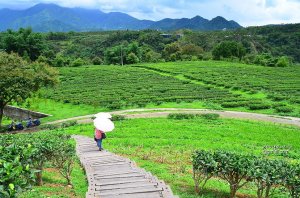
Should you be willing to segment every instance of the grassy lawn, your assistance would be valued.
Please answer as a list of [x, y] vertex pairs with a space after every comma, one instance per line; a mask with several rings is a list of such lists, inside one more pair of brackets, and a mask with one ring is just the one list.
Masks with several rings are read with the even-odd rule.
[[[43, 118], [43, 122], [53, 121], [72, 117], [81, 116], [92, 114], [104, 111], [107, 111], [107, 109], [90, 105], [80, 104], [81, 105], [76, 105], [68, 103], [57, 102], [53, 100], [47, 99], [35, 98], [31, 98], [33, 99], [28, 99], [26, 103], [22, 105], [24, 108], [28, 108], [34, 111], [36, 111], [52, 115], [52, 116], [45, 118]], [[29, 102], [30, 106], [26, 106]]]
[[71, 186], [67, 186], [67, 184], [65, 180], [60, 174], [57, 169], [52, 168], [48, 168], [44, 170], [43, 175], [44, 186], [34, 186], [32, 190], [21, 194], [20, 198], [50, 198], [48, 197], [55, 198], [85, 198], [85, 195], [88, 187], [84, 171], [81, 167], [78, 162], [76, 162], [72, 174], [72, 179], [73, 189]]
[[[116, 122], [116, 129], [114, 133], [109, 133], [107, 138], [104, 143], [104, 148], [127, 157], [136, 161], [139, 165], [170, 184], [174, 192], [184, 198], [189, 198], [198, 197], [194, 194], [193, 185], [191, 163], [191, 153], [196, 149], [219, 150], [235, 151], [242, 153], [251, 153], [272, 158], [281, 158], [281, 152], [269, 155], [265, 155], [264, 146], [286, 146], [291, 148], [289, 154], [300, 157], [300, 142], [299, 137], [300, 133], [300, 129], [295, 127], [261, 122], [229, 119], [209, 120], [202, 118], [197, 118], [189, 120], [173, 120], [165, 118], [156, 118], [154, 119], [137, 119], [120, 121]], [[227, 184], [213, 178], [206, 187], [206, 191], [202, 197], [207, 198], [228, 197], [229, 188]], [[79, 125], [61, 130], [71, 134], [79, 134], [93, 137], [93, 125]], [[239, 197], [255, 197], [255, 188], [253, 184], [249, 184], [239, 191]], [[273, 197], [288, 197], [284, 194], [279, 194]]]

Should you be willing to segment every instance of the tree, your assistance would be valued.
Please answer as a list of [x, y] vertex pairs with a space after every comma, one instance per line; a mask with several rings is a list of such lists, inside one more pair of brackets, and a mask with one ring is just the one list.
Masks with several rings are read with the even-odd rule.
[[10, 30], [4, 33], [3, 42], [3, 49], [5, 49], [5, 51], [9, 53], [13, 52], [18, 54], [23, 57], [30, 58], [30, 60], [35, 61], [43, 52], [46, 48], [45, 38], [44, 38], [42, 34], [38, 33], [34, 33], [30, 28], [24, 29], [25, 28], [20, 28], [17, 32]]
[[221, 56], [223, 58], [227, 58], [236, 57], [240, 59], [241, 60], [244, 55], [245, 57], [246, 51], [242, 44], [232, 41], [225, 41], [223, 42], [222, 42], [214, 48], [212, 52], [214, 59], [219, 60], [220, 60]]
[[189, 44], [182, 46], [182, 54], [187, 55], [194, 56], [198, 57], [204, 53], [202, 52], [204, 52], [202, 48], [196, 45], [192, 44]]
[[166, 44], [164, 51], [163, 49], [163, 54], [164, 58], [168, 61], [175, 61], [179, 59], [180, 59], [181, 53], [181, 48], [179, 44], [175, 42], [167, 45]]
[[76, 67], [83, 66], [85, 64], [84, 60], [80, 59], [82, 58], [77, 58], [77, 59], [73, 61], [71, 65], [72, 67]]
[[29, 97], [43, 86], [47, 86], [54, 85], [57, 81], [57, 74], [56, 70], [55, 70], [44, 63], [37, 63], [29, 64], [16, 54], [9, 54], [5, 52], [0, 52], [0, 115], [0, 128], [2, 122], [4, 107], [8, 104], [13, 101], [21, 102]]
[[131, 52], [131, 53], [127, 55], [126, 59], [126, 63], [130, 64], [134, 64], [139, 62], [139, 58], [138, 57], [135, 53]]
[[94, 57], [92, 60], [93, 65], [102, 65], [103, 64], [103, 60], [99, 57]]

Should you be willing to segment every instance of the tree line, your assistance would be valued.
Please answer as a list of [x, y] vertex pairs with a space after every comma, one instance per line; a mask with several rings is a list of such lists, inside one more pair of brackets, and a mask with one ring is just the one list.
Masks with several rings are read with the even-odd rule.
[[[69, 66], [78, 66], [88, 64], [100, 65], [103, 64], [132, 64], [146, 62], [186, 61], [199, 60], [207, 60], [212, 59], [244, 62], [248, 64], [255, 64], [267, 66], [286, 66], [293, 62], [299, 62], [299, 56], [297, 55], [300, 38], [300, 33], [288, 31], [289, 26], [268, 26], [266, 27], [255, 27], [236, 30], [205, 32], [182, 30], [165, 34], [162, 32], [153, 30], [131, 31], [84, 32], [86, 33], [72, 32], [62, 33], [64, 32], [35, 33], [29, 28], [16, 31], [8, 30], [0, 34], [0, 48], [8, 53], [13, 52], [17, 53], [28, 61], [35, 61], [44, 62], [56, 67]], [[300, 25], [292, 25], [293, 29], [300, 30]]]

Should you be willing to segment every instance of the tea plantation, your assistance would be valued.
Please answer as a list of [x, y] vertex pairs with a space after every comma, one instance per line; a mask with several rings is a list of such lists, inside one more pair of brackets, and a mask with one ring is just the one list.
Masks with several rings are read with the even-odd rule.
[[198, 104], [213, 104], [212, 108], [221, 108], [243, 111], [255, 111], [263, 113], [286, 115], [300, 117], [300, 67], [294, 66], [283, 68], [273, 68], [267, 67], [224, 62], [204, 61], [199, 62], [187, 62], [167, 63], [131, 66], [89, 66], [72, 68], [68, 67], [60, 68], [60, 83], [56, 88], [42, 91], [42, 97], [64, 103], [70, 103], [76, 105], [83, 104], [109, 110], [140, 107], [146, 107], [150, 105], [153, 107], [171, 103], [177, 107], [181, 107], [181, 103], [198, 103], [192, 108], [207, 108]]
[[274, 109], [274, 113], [279, 113], [288, 115], [299, 116], [300, 112], [299, 106], [300, 102], [300, 66], [294, 66], [282, 68], [278, 67], [266, 67], [236, 63], [208, 61], [202, 61], [200, 62], [193, 62], [153, 64], [139, 67], [150, 69], [163, 74], [166, 73], [170, 75], [176, 76], [180, 75], [187, 79], [203, 83], [204, 85], [217, 87], [231, 92], [232, 93], [240, 93], [243, 97], [251, 98], [251, 102], [237, 101], [233, 100], [229, 102], [223, 101], [221, 103], [223, 107], [246, 107], [251, 110], [270, 109]]
[[203, 101], [209, 101], [219, 103], [229, 101], [236, 101], [243, 102], [248, 100], [236, 94], [229, 93], [229, 91], [216, 88], [192, 84], [188, 81], [179, 80], [172, 77], [160, 75], [144, 69], [132, 67], [110, 66], [89, 66], [91, 67], [69, 68], [64, 68], [60, 69], [61, 75], [61, 82], [55, 89], [44, 91], [44, 97], [65, 103], [80, 104], [86, 104], [105, 107], [112, 110], [124, 107], [134, 107], [132, 106], [145, 107], [147, 104], [152, 103], [158, 105], [165, 102], [192, 102], [196, 100]]

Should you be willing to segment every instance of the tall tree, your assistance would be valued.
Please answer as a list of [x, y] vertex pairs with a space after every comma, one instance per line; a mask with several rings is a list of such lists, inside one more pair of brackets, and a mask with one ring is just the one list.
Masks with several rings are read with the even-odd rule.
[[7, 32], [4, 32], [4, 34], [2, 46], [5, 51], [9, 53], [13, 52], [18, 54], [23, 57], [27, 57], [31, 59], [29, 60], [35, 61], [42, 53], [45, 49], [46, 48], [45, 39], [42, 34], [38, 33], [34, 33], [30, 28], [24, 29], [25, 28], [21, 28], [17, 31], [8, 30]]
[[5, 52], [0, 52], [0, 128], [2, 122], [4, 107], [13, 101], [21, 102], [29, 97], [43, 86], [49, 86], [54, 85], [57, 81], [57, 71], [43, 63], [36, 63], [29, 64], [16, 54], [9, 54]]

